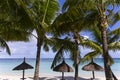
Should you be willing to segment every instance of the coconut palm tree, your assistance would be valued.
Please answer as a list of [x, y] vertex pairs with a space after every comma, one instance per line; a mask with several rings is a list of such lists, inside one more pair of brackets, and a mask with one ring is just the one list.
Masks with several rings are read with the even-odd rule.
[[[73, 36], [72, 36], [75, 41], [75, 44], [79, 46], [79, 42], [81, 42], [80, 38], [80, 34], [79, 33], [88, 25], [84, 26], [83, 26], [85, 19], [84, 19], [86, 15], [85, 13], [84, 15], [84, 10], [78, 7], [76, 8], [75, 4], [72, 8], [67, 8], [67, 11], [64, 12], [57, 17], [53, 23], [52, 28], [53, 31], [55, 36], [60, 36], [64, 34], [68, 34], [70, 33], [71, 35], [71, 32]], [[79, 59], [76, 57], [78, 56], [80, 51], [79, 52], [79, 48], [78, 47], [75, 53], [74, 51], [74, 57], [75, 71], [75, 80], [78, 80], [78, 69]], [[90, 20], [92, 23], [91, 24], [97, 25], [96, 20], [96, 18], [93, 18], [95, 20]], [[67, 0], [63, 6], [63, 11], [65, 6], [66, 8], [66, 4]], [[95, 13], [94, 13], [95, 15], [97, 14]], [[92, 16], [94, 17], [94, 15]]]
[[[74, 62], [73, 66], [75, 67], [75, 73], [76, 71], [75, 75], [76, 73], [75, 77], [76, 75], [78, 79], [78, 67], [81, 57], [80, 58], [80, 53], [78, 47], [79, 49], [78, 44], [76, 44], [75, 40], [73, 41], [70, 40], [70, 38], [66, 38], [62, 39], [56, 38], [54, 42], [53, 48], [52, 48], [54, 52], [55, 50], [56, 54], [53, 61], [51, 68], [54, 68], [58, 62], [62, 61], [64, 57], [65, 54], [70, 55], [70, 59]], [[77, 50], [77, 54], [76, 52]]]
[[[56, 54], [54, 58], [53, 62], [51, 66], [51, 68], [54, 68], [59, 61], [60, 63], [63, 59], [65, 54], [69, 55], [70, 59], [74, 62], [74, 68], [75, 66], [76, 62], [75, 64], [76, 59], [75, 59], [77, 56], [78, 62], [79, 60], [78, 64], [79, 66], [79, 64], [81, 61], [80, 62], [81, 59], [80, 52], [76, 57], [76, 50], [78, 50], [78, 46], [82, 46], [92, 48], [90, 49], [94, 49], [98, 52], [102, 52], [100, 47], [91, 41], [92, 42], [88, 41], [90, 42], [86, 42], [88, 43], [86, 44], [85, 45], [86, 39], [84, 41], [84, 39], [81, 35], [79, 40], [82, 42], [77, 45], [76, 44], [75, 40], [71, 37], [69, 36], [71, 35], [67, 35], [67, 37], [63, 38], [59, 39], [61, 38], [54, 38], [53, 43], [53, 47], [52, 48], [55, 53], [56, 51]], [[83, 44], [84, 42], [84, 46]], [[75, 79], [77, 79], [76, 77]], [[78, 70], [77, 71], [78, 73]]]
[[[98, 26], [100, 31], [101, 31], [102, 43], [103, 54], [104, 64], [105, 72], [106, 80], [112, 80], [112, 74], [110, 72], [110, 66], [108, 58], [109, 57], [108, 52], [107, 38], [107, 34], [106, 33], [109, 23], [108, 21], [110, 21], [113, 17], [114, 16], [117, 14], [113, 12], [114, 9], [116, 5], [119, 5], [120, 1], [116, 0], [113, 1], [109, 0], [103, 1], [105, 0], [94, 0], [90, 1], [86, 0], [85, 1], [81, 0], [66, 0], [65, 4], [64, 5], [63, 9], [65, 12], [71, 10], [69, 9], [75, 8], [75, 10], [82, 7], [83, 8], [83, 12], [87, 14], [83, 17], [85, 17], [93, 12], [90, 11], [97, 11], [96, 15], [94, 15], [94, 17], [89, 20], [85, 19], [86, 20], [85, 22], [84, 20], [85, 24], [89, 24], [88, 26], [90, 27], [90, 23], [86, 23], [86, 21], [88, 21], [88, 20], [92, 22], [95, 16], [97, 20], [96, 21], [97, 25], [98, 24], [97, 28]], [[111, 4], [112, 8], [113, 9], [108, 8], [108, 6], [110, 6]], [[112, 18], [108, 18], [108, 16], [111, 16], [112, 14]], [[74, 16], [76, 15], [74, 12]], [[94, 24], [92, 23], [91, 23], [92, 25]], [[97, 18], [96, 16], [97, 14]]]
[[[103, 55], [102, 48], [101, 43], [102, 45], [102, 40], [100, 36], [101, 36], [100, 33], [100, 32], [97, 28], [91, 31], [92, 32], [92, 36], [93, 40], [92, 42], [97, 45], [101, 48], [101, 52], [98, 52], [98, 51], [94, 49], [94, 51], [88, 53], [84, 56], [83, 61], [88, 60], [86, 61], [93, 59], [91, 58], [95, 57], [99, 55]], [[108, 50], [111, 51], [116, 51], [120, 50], [120, 46], [119, 42], [120, 44], [119, 37], [120, 37], [119, 32], [120, 28], [110, 31], [107, 31], [108, 46]], [[111, 66], [114, 62], [112, 58], [112, 56], [109, 55], [109, 59]], [[118, 80], [112, 71], [111, 68], [110, 68], [112, 76], [113, 76], [114, 80]], [[88, 42], [90, 42], [89, 40], [87, 43], [87, 41], [83, 43], [84, 46], [84, 44], [88, 47], [89, 46], [90, 48], [90, 45], [88, 45]]]
[[36, 35], [37, 43], [37, 51], [36, 60], [35, 71], [34, 76], [34, 80], [39, 80], [39, 74], [40, 58], [40, 53], [42, 45], [44, 45], [43, 48], [44, 46], [45, 50], [48, 50], [48, 46], [47, 43], [49, 43], [49, 38], [47, 38], [47, 34], [49, 25], [51, 24], [53, 19], [54, 19], [55, 16], [57, 11], [58, 11], [58, 2], [55, 0], [35, 0], [32, 5], [31, 9], [30, 10], [32, 15], [34, 19], [33, 18], [34, 24], [34, 30], [36, 31], [37, 37]]
[[[54, 68], [58, 62], [61, 62], [64, 58], [66, 53], [67, 54], [72, 53], [69, 55], [72, 55], [72, 54], [76, 49], [76, 47], [75, 42], [70, 40], [71, 39], [67, 37], [65, 38], [54, 38], [53, 40], [52, 49], [55, 53], [56, 51], [56, 54], [54, 58], [53, 62], [51, 66], [51, 68]], [[74, 56], [70, 56], [72, 57]]]
[[[48, 27], [51, 23], [54, 18], [56, 11], [58, 11], [58, 4], [56, 0], [43, 0], [45, 1], [41, 0], [42, 1], [36, 0], [22, 0], [24, 1], [19, 0], [15, 1], [17, 0], [10, 0], [12, 1], [6, 0], [6, 2], [2, 1], [1, 1], [0, 5], [4, 6], [7, 5], [7, 7], [5, 7], [5, 10], [1, 9], [6, 13], [10, 12], [8, 13], [10, 14], [6, 14], [5, 17], [9, 19], [9, 16], [11, 20], [9, 20], [10, 24], [15, 22], [13, 21], [16, 20], [14, 26], [18, 26], [17, 27], [13, 27], [13, 29], [17, 30], [22, 29], [23, 33], [23, 37], [25, 32], [27, 34], [31, 34], [31, 33], [34, 29], [36, 32], [37, 36], [35, 36], [37, 40], [37, 51], [36, 62], [35, 71], [34, 80], [38, 80], [39, 78], [39, 71], [40, 55], [41, 47], [43, 44], [43, 42], [46, 42], [48, 43], [49, 42], [47, 38], [46, 34], [48, 30], [47, 27], [48, 29]], [[46, 50], [48, 50], [48, 46], [44, 43], [44, 46]], [[12, 11], [13, 13], [13, 14], [11, 13]], [[23, 27], [21, 26], [22, 24], [23, 26]], [[27, 28], [25, 27], [28, 26]], [[8, 26], [6, 29], [7, 30]], [[1, 6], [0, 8], [2, 8]], [[11, 28], [10, 30], [12, 30]], [[30, 30], [32, 29], [32, 31]]]
[[[74, 17], [74, 15], [71, 19], [68, 15], [67, 17], [68, 14], [72, 16], [74, 13], [70, 13], [69, 12], [61, 14], [55, 19], [55, 21], [53, 23], [52, 28], [52, 32], [54, 32], [54, 36], [57, 36], [58, 37], [65, 34], [70, 34], [74, 36], [70, 36], [75, 40], [76, 50], [75, 51], [73, 50], [75, 52], [71, 52], [74, 53], [74, 57], [72, 58], [74, 61], [75, 73], [75, 77], [76, 79], [74, 80], [78, 80], [78, 67], [80, 58], [79, 54], [80, 56], [79, 45], [78, 46], [79, 42], [78, 42], [80, 38], [79, 31], [83, 30], [82, 29], [82, 27], [80, 26], [76, 26], [80, 23], [77, 22], [77, 17]], [[78, 14], [75, 15], [80, 15], [79, 11]], [[71, 10], [73, 10], [72, 8]], [[81, 15], [82, 17], [82, 14]], [[73, 24], [74, 23], [76, 24]]]

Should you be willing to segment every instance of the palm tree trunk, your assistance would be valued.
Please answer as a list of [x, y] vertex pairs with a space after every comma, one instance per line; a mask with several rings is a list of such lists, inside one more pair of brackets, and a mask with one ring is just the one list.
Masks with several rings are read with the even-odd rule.
[[79, 60], [78, 59], [79, 53], [78, 40], [78, 35], [80, 35], [76, 32], [74, 32], [74, 36], [75, 42], [77, 49], [75, 55], [75, 80], [78, 80], [78, 76], [79, 64]]
[[39, 72], [40, 60], [40, 54], [41, 48], [41, 44], [39, 40], [37, 40], [37, 49], [36, 62], [34, 75], [34, 80], [39, 80]]
[[114, 79], [114, 80], [118, 80], [117, 77], [116, 77], [110, 67], [111, 73], [112, 71], [112, 75]]
[[112, 75], [114, 79], [115, 80], [119, 80], [117, 78], [111, 70], [112, 74]]
[[103, 54], [104, 64], [105, 72], [106, 80], [113, 80], [112, 73], [110, 69], [110, 63], [108, 57], [109, 57], [108, 50], [107, 39], [106, 30], [108, 30], [104, 27], [102, 27], [101, 32], [102, 39], [102, 43], [103, 45], [102, 46], [103, 50]]
[[75, 68], [75, 80], [78, 80], [78, 65], [76, 65]]

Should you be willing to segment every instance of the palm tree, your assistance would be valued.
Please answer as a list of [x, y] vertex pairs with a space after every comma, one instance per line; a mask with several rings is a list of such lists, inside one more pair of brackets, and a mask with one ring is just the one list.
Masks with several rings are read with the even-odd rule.
[[48, 28], [55, 16], [57, 11], [58, 11], [58, 2], [55, 0], [46, 0], [42, 1], [44, 0], [38, 1], [40, 0], [35, 0], [32, 5], [32, 8], [30, 9], [32, 13], [32, 15], [34, 19], [33, 22], [34, 20], [34, 30], [36, 31], [37, 37], [36, 35], [37, 43], [37, 51], [36, 60], [35, 71], [34, 76], [34, 80], [39, 80], [39, 74], [40, 58], [40, 53], [42, 45], [44, 45], [43, 48], [44, 46], [45, 50], [48, 50], [48, 46], [47, 43], [49, 43], [49, 38], [47, 38], [47, 35], [46, 35], [48, 31]]
[[[91, 31], [92, 32], [92, 36], [93, 40], [92, 42], [100, 47], [98, 48], [101, 48], [101, 52], [98, 52], [98, 50], [94, 49], [94, 51], [88, 53], [84, 56], [83, 61], [84, 61], [88, 60], [86, 61], [93, 59], [91, 58], [95, 57], [99, 55], [103, 55], [102, 48], [101, 43], [102, 45], [102, 40], [100, 36], [101, 36], [100, 33], [100, 32], [97, 28]], [[112, 31], [107, 31], [108, 46], [108, 49], [114, 51], [120, 50], [120, 44], [118, 43], [120, 43], [119, 39], [120, 35], [119, 37], [119, 32], [120, 28], [116, 29]], [[112, 56], [109, 55], [109, 59], [111, 66], [114, 62], [112, 58]], [[89, 40], [85, 42], [82, 44], [86, 46], [88, 47], [92, 46], [87, 44], [90, 42]], [[116, 76], [114, 74], [111, 69], [110, 67], [110, 69], [111, 73], [114, 79], [115, 80], [117, 80]]]
[[[48, 29], [48, 27], [51, 23], [54, 18], [56, 10], [57, 12], [58, 10], [58, 4], [56, 0], [43, 0], [45, 1], [41, 0], [42, 1], [36, 0], [32, 0], [30, 1], [26, 0], [20, 1], [22, 0], [10, 0], [12, 1], [6, 0], [6, 2], [2, 1], [1, 1], [0, 5], [4, 6], [7, 5], [5, 8], [5, 10], [3, 10], [3, 7], [0, 7], [5, 13], [9, 13], [7, 14], [6, 14], [4, 18], [5, 18], [4, 20], [6, 23], [6, 19], [10, 17], [10, 21], [9, 19], [10, 24], [14, 25], [13, 29], [10, 25], [10, 30], [14, 29], [13, 30], [13, 31], [16, 30], [18, 31], [20, 29], [22, 31], [23, 31], [21, 35], [23, 35], [24, 37], [22, 38], [26, 39], [26, 36], [23, 34], [26, 33], [27, 35], [31, 35], [31, 33], [34, 29], [36, 32], [37, 36], [35, 36], [37, 40], [37, 51], [36, 62], [35, 71], [34, 80], [38, 80], [39, 78], [39, 70], [40, 56], [41, 46], [43, 45], [43, 41], [44, 42], [48, 42], [46, 43], [44, 43], [44, 46], [47, 51], [48, 49], [48, 48], [47, 44], [49, 42], [47, 38], [46, 34], [48, 30], [47, 27]], [[6, 30], [8, 30], [7, 28], [9, 27], [7, 27]], [[21, 38], [23, 36], [19, 37]], [[7, 35], [9, 35], [8, 33]], [[8, 40], [10, 40], [9, 38]], [[12, 12], [14, 13], [11, 13]], [[8, 20], [7, 21], [8, 23]], [[15, 20], [17, 21], [14, 21]], [[12, 24], [13, 23], [15, 24]], [[15, 27], [16, 26], [18, 27]]]
[[[54, 68], [57, 63], [62, 61], [64, 57], [65, 54], [69, 55], [67, 54], [69, 54], [70, 59], [74, 61], [74, 66], [76, 69], [75, 65], [76, 67], [75, 63], [76, 65], [75, 60], [76, 62], [76, 56], [78, 60], [77, 64], [78, 62], [78, 66], [81, 61], [79, 60], [81, 60], [80, 53], [78, 53], [77, 57], [76, 54], [77, 49], [78, 51], [78, 46], [82, 46], [92, 48], [90, 49], [95, 49], [97, 53], [98, 52], [102, 52], [101, 49], [101, 47], [100, 47], [91, 41], [89, 41], [87, 40], [86, 42], [86, 38], [84, 41], [84, 39], [81, 35], [79, 40], [81, 40], [81, 42], [80, 43], [76, 45], [75, 39], [74, 41], [71, 35], [65, 35], [68, 37], [63, 38], [59, 39], [61, 38], [54, 38], [53, 45], [52, 44], [53, 47], [52, 48], [55, 53], [56, 51], [56, 54], [54, 58], [53, 62], [51, 66], [51, 68]], [[78, 77], [77, 75], [77, 78], [75, 74], [76, 79], [75, 77], [76, 80]], [[75, 71], [78, 72], [78, 70]]]
[[[79, 34], [87, 25], [84, 26], [84, 19], [85, 21], [84, 16], [85, 18], [86, 14], [84, 14], [84, 10], [82, 10], [82, 9], [78, 7], [76, 8], [75, 4], [74, 7], [72, 4], [72, 8], [67, 8], [67, 11], [65, 8], [65, 12], [63, 11], [63, 13], [58, 16], [53, 23], [52, 28], [53, 31], [55, 36], [60, 36], [64, 34], [72, 34], [75, 41], [76, 46], [77, 44], [77, 49], [73, 56], [74, 56], [75, 72], [75, 80], [78, 80], [78, 65], [80, 61], [79, 60], [77, 56], [78, 56], [80, 52], [79, 49], [79, 43], [81, 43], [80, 36], [80, 34]], [[96, 18], [93, 19], [95, 20], [89, 20], [93, 23], [89, 23], [92, 24], [97, 25], [96, 20], [95, 22]], [[68, 7], [66, 6], [67, 2], [67, 0], [63, 6], [63, 10], [64, 10], [65, 7]], [[75, 3], [74, 0], [73, 3]], [[92, 16], [93, 18], [94, 16], [94, 15]], [[96, 13], [94, 13], [95, 14], [96, 16]], [[68, 2], [69, 4], [69, 1]]]
[[[119, 4], [120, 2], [120, 1], [116, 0], [112, 1], [108, 0], [104, 1], [105, 0], [94, 0], [90, 1], [86, 0], [85, 1], [81, 0], [66, 0], [66, 1], [63, 8], [65, 10], [63, 11], [68, 11], [73, 8], [77, 9], [83, 7], [83, 12], [87, 14], [83, 17], [85, 17], [90, 14], [91, 14], [91, 11], [97, 11], [97, 17], [94, 15], [93, 19], [92, 17], [91, 20], [91, 21], [96, 17], [97, 21], [96, 19], [96, 23], [98, 24], [97, 28], [98, 26], [100, 31], [101, 31], [102, 43], [103, 54], [104, 64], [105, 72], [106, 80], [112, 80], [112, 75], [110, 71], [110, 66], [108, 58], [109, 57], [108, 52], [107, 36], [106, 32], [108, 27], [109, 22], [108, 23], [108, 19], [110, 21], [112, 19], [107, 17], [112, 15], [112, 18], [117, 14], [113, 12], [114, 8], [116, 5], [117, 4]], [[113, 9], [109, 9], [108, 7], [110, 4], [113, 8]], [[90, 22], [87, 20], [86, 19], [85, 24], [89, 24], [89, 26], [91, 26], [90, 23], [86, 23], [86, 21]], [[92, 23], [91, 23], [92, 25], [94, 24]], [[75, 13], [74, 16], [76, 15]], [[109, 14], [106, 14], [107, 13]]]
[[[80, 18], [73, 16], [74, 12], [72, 14], [71, 12], [75, 9], [71, 9], [70, 12], [66, 12], [59, 15], [55, 20], [52, 25], [52, 31], [55, 37], [56, 35], [58, 37], [65, 34], [69, 34], [73, 36], [70, 36], [75, 40], [76, 50], [72, 50], [75, 52], [72, 52], [74, 55], [72, 59], [74, 60], [75, 74], [75, 80], [78, 80], [78, 67], [80, 60], [80, 55], [79, 57], [80, 54], [79, 47], [78, 43], [79, 44], [80, 37], [79, 33], [82, 29], [84, 27], [80, 26], [76, 26], [79, 24], [82, 24], [78, 22], [80, 21], [77, 21], [79, 18], [82, 19], [82, 17], [78, 17]], [[83, 14], [78, 12], [77, 14], [76, 12], [76, 15], [80, 15], [83, 16]], [[68, 15], [67, 17], [68, 14], [71, 16], [73, 17], [71, 19]], [[76, 9], [75, 11], [77, 11]]]
[[55, 53], [56, 51], [56, 54], [52, 63], [51, 68], [54, 68], [58, 62], [61, 62], [64, 58], [65, 54], [67, 54], [71, 53], [70, 56], [73, 57], [72, 54], [73, 53], [76, 51], [76, 47], [75, 42], [70, 40], [70, 38], [66, 37], [64, 38], [60, 39], [62, 38], [55, 38], [51, 40], [53, 40], [52, 49]]
[[75, 68], [75, 75], [77, 80], [78, 76], [78, 70], [80, 59], [81, 59], [79, 49], [78, 50], [79, 46], [78, 48], [78, 43], [76, 44], [75, 40], [73, 41], [69, 38], [67, 37], [63, 39], [55, 38], [54, 45], [53, 43], [53, 48], [52, 48], [54, 52], [57, 52], [54, 58], [51, 68], [54, 68], [57, 63], [58, 62], [62, 61], [64, 57], [65, 53], [70, 55], [70, 59], [73, 60], [74, 64], [73, 65]]

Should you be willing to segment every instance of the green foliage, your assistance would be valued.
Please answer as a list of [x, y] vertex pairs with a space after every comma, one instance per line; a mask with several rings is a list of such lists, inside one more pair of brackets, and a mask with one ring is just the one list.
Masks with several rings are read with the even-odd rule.
[[118, 42], [114, 42], [110, 43], [108, 47], [109, 47], [109, 50], [116, 51], [120, 50], [120, 41], [116, 41]]
[[120, 28], [118, 28], [114, 30], [109, 33], [111, 35], [118, 35], [119, 37], [120, 33]]
[[82, 21], [84, 17], [82, 16], [84, 16], [81, 10], [77, 9], [73, 7], [72, 9], [68, 11], [57, 16], [57, 18], [56, 18], [51, 26], [52, 31], [55, 35], [59, 35], [59, 36], [64, 34], [68, 34], [66, 33], [77, 31], [78, 32], [82, 30], [83, 29], [82, 22], [84, 21]]
[[100, 55], [102, 54], [98, 52], [94, 50], [94, 51], [87, 53], [86, 54], [82, 60], [81, 62], [91, 61], [91, 60], [99, 55]]
[[[96, 27], [96, 29], [92, 29], [90, 30], [92, 33], [91, 37], [92, 35], [93, 39], [92, 41], [87, 40], [81, 44], [84, 46], [90, 48], [94, 51], [87, 53], [86, 54], [83, 59], [82, 61], [84, 61], [82, 62], [88, 61], [95, 57], [99, 55], [103, 55], [102, 48], [102, 44], [100, 32]], [[119, 28], [112, 31], [107, 32], [108, 47], [108, 49], [115, 52], [116, 51], [120, 50], [120, 43], [119, 39], [120, 37], [119, 33], [119, 29]], [[110, 63], [111, 64], [115, 63], [114, 62], [111, 56], [110, 55], [108, 56]]]
[[89, 40], [85, 40], [81, 45], [85, 47], [89, 48], [93, 50], [95, 50], [100, 53], [102, 53], [101, 46], [98, 46], [100, 45], [96, 42]]
[[38, 22], [36, 23], [43, 22], [47, 23], [47, 25], [51, 24], [51, 23], [55, 16], [57, 11], [59, 10], [57, 1], [55, 0], [35, 0], [31, 9], [32, 11], [33, 9], [33, 14], [35, 18], [35, 20]]
[[[54, 68], [57, 63], [63, 60], [65, 52], [66, 54], [75, 52], [77, 50], [76, 47], [75, 43], [70, 40], [71, 39], [66, 38], [62, 39], [54, 38], [54, 41], [52, 49], [55, 53], [56, 51], [56, 54], [52, 63], [51, 69], [52, 68]], [[71, 53], [70, 56], [72, 55]]]
[[9, 47], [5, 41], [6, 40], [3, 40], [0, 36], [0, 47], [4, 49], [5, 48], [7, 53], [10, 55], [11, 55], [11, 53]]

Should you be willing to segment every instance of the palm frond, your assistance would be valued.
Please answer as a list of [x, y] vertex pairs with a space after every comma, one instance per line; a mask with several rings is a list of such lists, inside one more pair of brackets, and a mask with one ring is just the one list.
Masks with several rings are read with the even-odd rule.
[[3, 40], [0, 36], [0, 47], [4, 49], [5, 48], [7, 53], [10, 55], [11, 55], [11, 53], [9, 47], [5, 41], [6, 40]]
[[89, 48], [93, 50], [95, 50], [101, 53], [102, 53], [101, 46], [98, 46], [100, 45], [92, 41], [88, 40], [87, 40], [85, 41], [81, 44], [83, 47]]
[[55, 16], [57, 11], [59, 10], [58, 3], [56, 0], [45, 0], [43, 1], [35, 0], [32, 6], [32, 10], [34, 14], [35, 20], [35, 21], [39, 22], [37, 21], [42, 22], [44, 21], [47, 25], [48, 24], [49, 26], [49, 23], [50, 25], [53, 20]]
[[99, 14], [97, 10], [93, 9], [94, 10], [89, 10], [85, 12], [84, 20], [82, 25], [86, 26], [88, 29], [91, 28], [97, 27], [98, 23], [98, 21], [97, 21], [99, 17]]
[[108, 57], [109, 63], [110, 65], [114, 64], [114, 60], [113, 60], [112, 56], [109, 55]]
[[[96, 6], [94, 6], [95, 2], [94, 0], [93, 1], [85, 0], [87, 1], [81, 0], [66, 0], [62, 8], [63, 13], [64, 12], [74, 7], [79, 8], [81, 8], [85, 10], [92, 9], [94, 7]], [[90, 6], [87, 6], [88, 5]]]
[[46, 36], [44, 38], [43, 48], [45, 51], [49, 51], [50, 45], [52, 48], [54, 44], [55, 46], [55, 39], [54, 38], [50, 38]]
[[30, 38], [29, 38], [31, 34], [30, 34], [29, 30], [28, 32], [25, 30], [21, 30], [20, 28], [16, 27], [17, 28], [12, 27], [8, 27], [2, 26], [4, 27], [0, 27], [0, 33], [1, 37], [7, 41], [29, 41]]
[[91, 51], [93, 52], [86, 53], [86, 54], [83, 58], [81, 62], [83, 62], [83, 63], [87, 61], [91, 61], [91, 60], [99, 55], [100, 55], [102, 54], [96, 51]]
[[120, 50], [120, 41], [111, 43], [108, 45], [109, 49], [109, 50], [116, 51]]
[[68, 50], [68, 53], [70, 49], [73, 49], [74, 51], [75, 47], [75, 43], [71, 41], [70, 40], [65, 38], [66, 39], [62, 39], [54, 38], [55, 39], [54, 42], [55, 40], [54, 44], [53, 49], [52, 47], [53, 51], [58, 51], [56, 50], [60, 48], [59, 47], [63, 46], [63, 51], [64, 49], [67, 53]]
[[118, 28], [114, 30], [109, 33], [109, 35], [120, 35], [120, 28]]
[[81, 61], [81, 57], [79, 49], [78, 49], [76, 45], [76, 50], [70, 50], [70, 58], [73, 62], [73, 67], [75, 67], [78, 63], [79, 65]]
[[59, 48], [59, 49], [56, 54], [52, 63], [51, 68], [54, 68], [58, 62], [62, 61], [63, 59], [63, 55], [64, 51], [63, 53], [63, 47]]
[[103, 43], [102, 42], [101, 38], [101, 34], [98, 28], [93, 29], [89, 30], [93, 33], [91, 35], [95, 43], [96, 42], [99, 44]]
[[108, 44], [118, 41], [120, 37], [119, 35], [108, 35]]
[[109, 22], [110, 27], [113, 27], [115, 23], [117, 23], [120, 19], [120, 12], [118, 11], [119, 12], [114, 13], [116, 12], [112, 12], [112, 15], [110, 15], [110, 24]]

